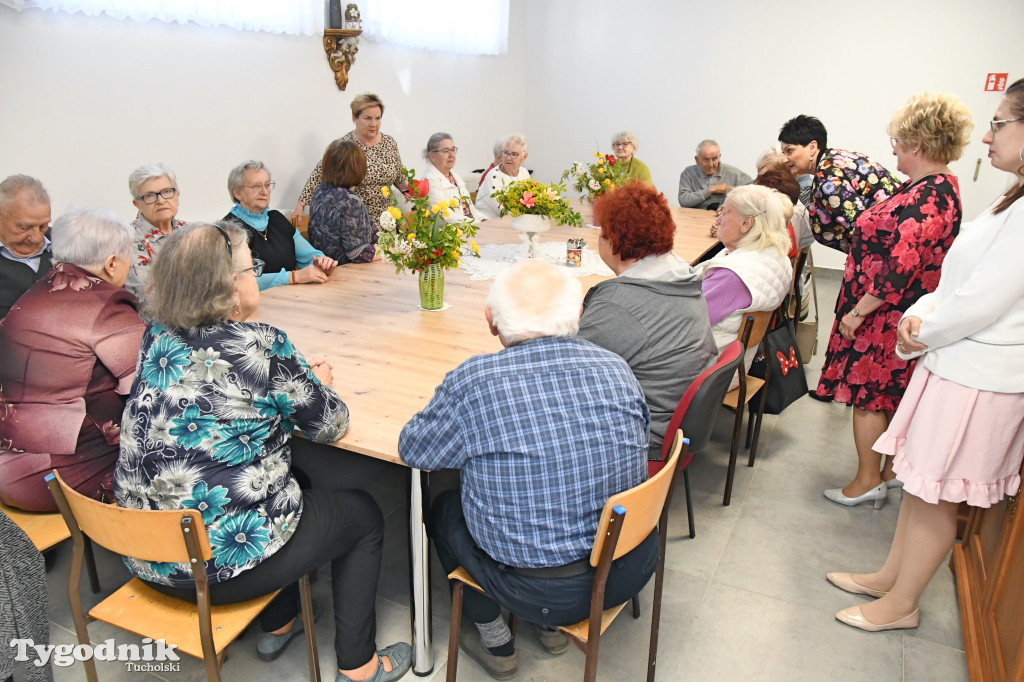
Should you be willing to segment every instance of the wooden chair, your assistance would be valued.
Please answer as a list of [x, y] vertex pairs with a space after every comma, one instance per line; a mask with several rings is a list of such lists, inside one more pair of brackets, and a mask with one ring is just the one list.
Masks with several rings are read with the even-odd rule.
[[[246, 602], [211, 607], [205, 562], [211, 560], [211, 549], [200, 511], [189, 509], [174, 511], [135, 510], [100, 503], [78, 493], [65, 484], [55, 470], [46, 480], [72, 536], [74, 549], [68, 587], [71, 607], [79, 644], [89, 644], [87, 623], [78, 589], [86, 536], [115, 553], [148, 561], [191, 563], [198, 602], [194, 604], [158, 593], [135, 577], [88, 612], [89, 617], [155, 640], [162, 639], [184, 653], [204, 660], [208, 680], [218, 681], [226, 647], [243, 632], [276, 595], [278, 591]], [[299, 580], [306, 643], [310, 679], [319, 682], [320, 675], [308, 575]], [[84, 661], [88, 681], [96, 682], [97, 676], [94, 659]]]
[[[0, 504], [0, 511], [8, 516], [28, 537], [39, 552], [43, 552], [71, 537], [71, 533], [60, 512], [47, 513], [23, 511]], [[100, 589], [91, 542], [86, 541], [84, 552], [84, 559], [92, 593], [98, 593]]]
[[308, 228], [309, 216], [308, 214], [304, 214], [297, 216], [293, 214], [290, 219], [290, 221], [294, 227], [298, 230], [302, 237], [308, 240]]
[[[738, 387], [727, 392], [722, 404], [735, 412], [735, 418], [730, 451], [723, 505], [728, 506], [731, 502], [731, 495], [745, 408], [747, 404], [770, 379], [770, 374], [764, 379], [747, 376], [745, 360], [738, 365], [739, 381]], [[743, 346], [743, 356], [747, 348], [760, 346], [775, 311], [758, 311], [748, 314], [739, 330], [738, 337]], [[754, 435], [747, 466], [753, 465], [763, 412], [765, 392], [760, 403], [760, 409], [748, 421], [748, 445], [752, 427]]]
[[[687, 454], [681, 458], [677, 473], [682, 472], [686, 499], [690, 539], [695, 538], [695, 525], [688, 471], [688, 466], [695, 452], [702, 450], [708, 444], [717, 414], [729, 389], [731, 381], [743, 359], [744, 354], [742, 344], [738, 339], [726, 346], [715, 363], [696, 378], [686, 390], [677, 405], [665, 433], [672, 433], [679, 429], [688, 435], [689, 446]], [[666, 438], [663, 442], [660, 461], [652, 460], [648, 462], [648, 473], [652, 476], [663, 468], [669, 455], [670, 443]]]
[[[626, 554], [636, 547], [657, 527], [659, 535], [659, 559], [656, 571], [647, 677], [648, 682], [654, 681], [662, 596], [669, 505], [674, 487], [679, 460], [688, 447], [688, 440], [683, 438], [683, 432], [677, 430], [671, 446], [671, 454], [662, 470], [643, 484], [609, 497], [603, 509], [589, 563], [596, 569], [593, 585], [589, 620], [558, 628], [586, 655], [584, 682], [593, 682], [596, 678], [600, 637], [626, 604], [603, 610], [605, 588], [612, 561]], [[465, 585], [485, 595], [483, 590], [463, 568], [459, 567], [448, 576], [452, 583], [452, 613], [449, 640], [447, 682], [454, 682], [456, 678], [460, 638], [463, 589]], [[514, 615], [510, 626], [514, 628]]]

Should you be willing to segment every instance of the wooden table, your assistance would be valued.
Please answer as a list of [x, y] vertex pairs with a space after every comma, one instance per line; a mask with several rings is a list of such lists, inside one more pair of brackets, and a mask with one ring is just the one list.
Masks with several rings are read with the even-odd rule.
[[[326, 359], [333, 367], [334, 387], [352, 413], [348, 433], [333, 446], [405, 466], [398, 456], [398, 437], [404, 424], [429, 401], [445, 374], [473, 355], [500, 351], [499, 339], [491, 335], [484, 319], [485, 298], [492, 282], [471, 280], [463, 271], [446, 272], [445, 299], [450, 308], [436, 313], [419, 310], [418, 279], [414, 274], [395, 275], [393, 266], [380, 262], [339, 267], [327, 283], [315, 286], [282, 286], [263, 292], [255, 320], [281, 327], [307, 359]], [[425, 676], [434, 669], [430, 634], [429, 561], [424, 519], [425, 478], [419, 470], [411, 468], [410, 525], [413, 595], [412, 616], [416, 675]], [[714, 216], [710, 211], [676, 208], [672, 210], [677, 227], [674, 252], [694, 263], [718, 242], [707, 235]], [[507, 218], [482, 222], [476, 240], [481, 244], [520, 243]], [[598, 229], [559, 227], [541, 236], [541, 241], [565, 241], [570, 237], [584, 237], [591, 249], [597, 250]], [[586, 288], [605, 278], [597, 275], [581, 279]], [[581, 208], [585, 223], [590, 221], [589, 207]]]

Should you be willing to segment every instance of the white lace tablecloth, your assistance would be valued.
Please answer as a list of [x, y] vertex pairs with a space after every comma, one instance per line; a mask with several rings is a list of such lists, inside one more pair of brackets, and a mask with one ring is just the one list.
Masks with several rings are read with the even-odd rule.
[[[522, 242], [511, 244], [500, 244], [480, 245], [480, 259], [467, 254], [463, 257], [460, 269], [467, 273], [472, 280], [492, 280], [500, 273], [524, 258]], [[563, 267], [579, 277], [593, 275], [614, 276], [613, 271], [605, 265], [598, 254], [588, 247], [584, 247], [580, 267], [566, 267], [567, 245], [565, 241], [542, 242], [537, 247], [539, 251], [538, 259]]]

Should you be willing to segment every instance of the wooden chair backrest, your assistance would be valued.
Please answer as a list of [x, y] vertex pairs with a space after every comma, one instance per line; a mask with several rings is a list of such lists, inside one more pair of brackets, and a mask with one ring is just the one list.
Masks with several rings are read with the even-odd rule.
[[590, 560], [591, 565], [596, 567], [599, 563], [603, 546], [608, 534], [608, 528], [615, 509], [620, 506], [628, 511], [624, 517], [617, 544], [612, 558], [616, 559], [624, 555], [639, 545], [657, 526], [668, 494], [672, 478], [676, 471], [679, 457], [683, 444], [683, 432], [677, 429], [673, 442], [669, 457], [664, 468], [646, 481], [635, 487], [611, 496], [604, 506]]
[[128, 509], [102, 503], [84, 496], [72, 489], [54, 471], [53, 476], [60, 489], [79, 529], [94, 542], [115, 553], [148, 561], [186, 563], [191, 559], [183, 537], [182, 519], [188, 516], [191, 520], [191, 527], [202, 559], [207, 562], [211, 557], [211, 549], [206, 529], [199, 511], [190, 509], [166, 511]]
[[309, 214], [304, 214], [297, 216], [293, 214], [289, 220], [304, 238], [308, 239], [308, 230]]
[[[757, 311], [745, 313], [745, 317], [753, 317], [754, 319], [751, 329], [750, 335], [745, 344], [746, 348], [756, 348], [761, 342], [768, 329], [770, 323], [775, 310], [768, 310], [766, 311]], [[742, 340], [745, 323], [741, 325], [737, 335], [738, 339]]]

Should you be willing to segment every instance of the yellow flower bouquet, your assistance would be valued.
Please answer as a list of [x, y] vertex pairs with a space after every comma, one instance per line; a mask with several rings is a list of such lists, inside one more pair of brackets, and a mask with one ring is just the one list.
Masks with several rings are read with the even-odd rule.
[[572, 167], [564, 172], [561, 179], [563, 183], [567, 178], [573, 177], [573, 188], [592, 201], [601, 195], [622, 185], [626, 179], [623, 168], [614, 155], [605, 155], [595, 152], [594, 156], [596, 160], [588, 165], [578, 161], [573, 163]]
[[546, 185], [531, 178], [512, 182], [494, 191], [491, 196], [497, 200], [500, 216], [510, 215], [514, 217], [533, 215], [548, 217], [560, 225], [582, 226], [582, 219], [580, 214], [572, 209], [567, 200], [561, 195], [565, 190], [564, 184], [556, 183]]

